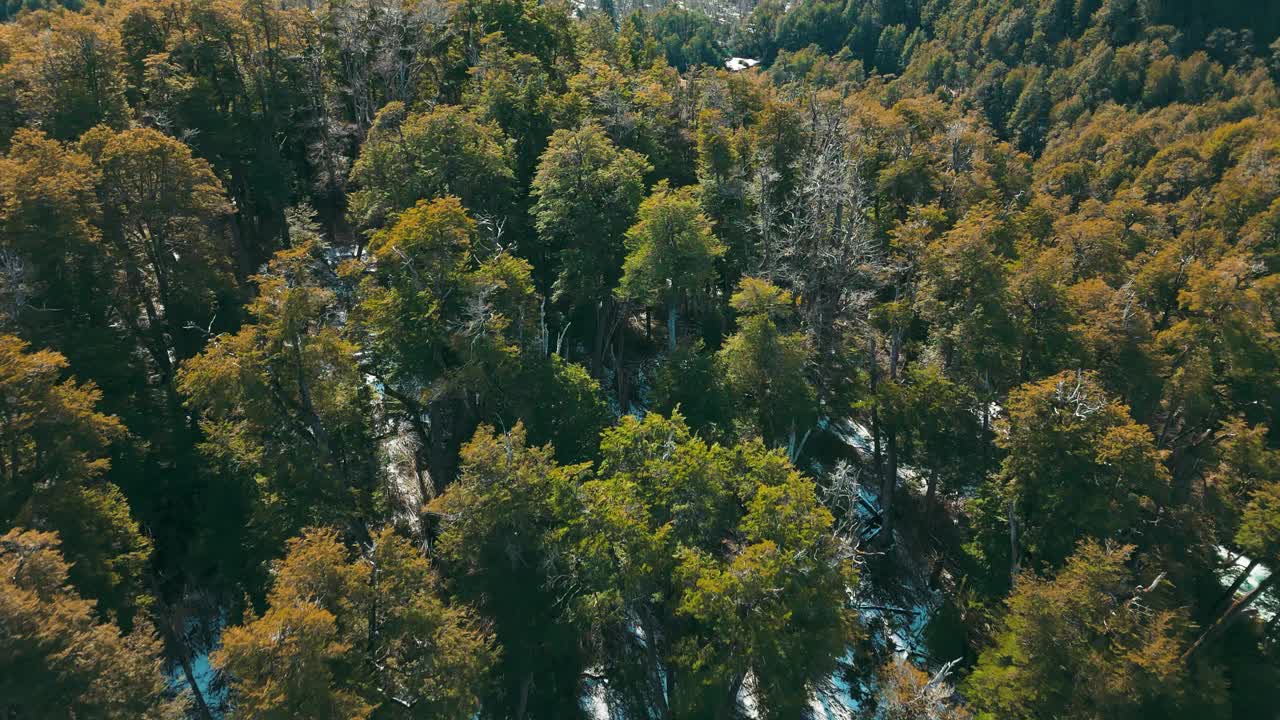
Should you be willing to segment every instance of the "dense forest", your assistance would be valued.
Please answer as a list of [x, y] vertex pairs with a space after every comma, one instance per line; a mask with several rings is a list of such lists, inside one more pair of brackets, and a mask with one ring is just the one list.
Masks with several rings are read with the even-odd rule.
[[[145, 718], [527, 720], [1060, 720], [1280, 718], [1280, 459], [1280, 3], [1273, 0], [713, 0], [655, 5], [619, 0], [3, 0], [0, 4], [0, 719]], [[730, 56], [761, 61], [740, 73], [725, 68]]]

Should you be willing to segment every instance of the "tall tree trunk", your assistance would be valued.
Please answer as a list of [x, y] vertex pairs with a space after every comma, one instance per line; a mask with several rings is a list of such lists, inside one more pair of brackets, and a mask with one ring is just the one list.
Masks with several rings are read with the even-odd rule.
[[1019, 538], [1018, 523], [1016, 513], [1016, 506], [1014, 502], [1010, 501], [1007, 508], [1010, 546], [1010, 574], [1011, 582], [1015, 580], [1021, 571], [1021, 552], [1019, 542]]
[[424, 411], [421, 405], [407, 394], [399, 391], [380, 375], [370, 372], [381, 386], [384, 393], [400, 403], [404, 408], [404, 414], [418, 442], [414, 452], [415, 473], [418, 477], [419, 489], [424, 500], [434, 497], [434, 490], [423, 481], [424, 473], [428, 479], [433, 476], [426, 457], [430, 444], [430, 431], [423, 419]]
[[659, 719], [664, 720], [669, 720], [671, 716], [667, 695], [667, 690], [664, 686], [663, 679], [664, 674], [657, 646], [656, 622], [652, 615], [652, 611], [646, 608], [642, 612], [641, 626], [645, 635], [644, 644], [648, 665], [647, 673], [652, 693], [658, 704]]
[[737, 716], [738, 696], [745, 682], [746, 672], [738, 674], [732, 679], [728, 689], [727, 697], [725, 702], [717, 711], [715, 717], [719, 720], [726, 720]]
[[173, 607], [165, 605], [163, 622], [157, 624], [163, 629], [163, 633], [170, 646], [174, 650], [195, 704], [197, 720], [213, 720], [212, 714], [196, 679], [191, 661], [191, 651], [186, 639], [184, 629], [178, 626], [181, 619]]
[[604, 366], [604, 357], [607, 341], [609, 313], [609, 305], [611, 301], [607, 298], [601, 298], [597, 303], [595, 314], [595, 325], [591, 361], [591, 371], [594, 377], [598, 378], [602, 377]]
[[293, 346], [293, 366], [298, 393], [298, 402], [303, 415], [303, 420], [309, 428], [316, 442], [338, 469], [343, 468], [343, 464], [334, 447], [329, 434], [315, 407], [305, 371], [305, 366], [302, 355], [302, 341], [300, 337], [295, 335], [292, 340]]
[[990, 409], [991, 403], [989, 398], [984, 397], [981, 418], [981, 429], [982, 435], [979, 444], [981, 448], [982, 470], [985, 473], [989, 463], [990, 443], [987, 438], [990, 434], [991, 416]]
[[179, 661], [196, 706], [196, 713], [199, 720], [213, 720], [213, 717], [197, 681], [195, 677], [189, 654], [184, 643], [179, 652]]
[[1251, 559], [1244, 571], [1238, 575], [1231, 585], [1214, 605], [1214, 610], [1217, 611], [1227, 606], [1235, 597], [1236, 593], [1260, 562], [1255, 559]]
[[677, 345], [677, 337], [676, 333], [678, 312], [675, 298], [668, 300], [667, 307], [667, 311], [668, 347], [670, 353], [675, 353]]
[[898, 461], [896, 428], [891, 428], [884, 433], [885, 439], [886, 460], [885, 471], [881, 476], [880, 501], [882, 512], [882, 526], [878, 544], [885, 548], [892, 546], [893, 542], [895, 499], [897, 487]]
[[625, 328], [617, 334], [616, 352], [612, 356], [617, 387], [619, 406], [625, 415], [629, 406], [629, 395], [630, 387], [624, 367], [625, 361], [625, 346], [626, 330]]
[[522, 680], [520, 686], [518, 704], [515, 715], [515, 720], [523, 720], [527, 711], [528, 700], [531, 687], [535, 676], [530, 671]]
[[[877, 473], [883, 481], [883, 470], [881, 440], [881, 429], [878, 411], [873, 403], [871, 417], [871, 426], [874, 464]], [[878, 364], [875, 359], [877, 354], [877, 343], [874, 333], [871, 333], [868, 340], [869, 344], [868, 355], [871, 360], [869, 368], [869, 384], [870, 394], [874, 397], [878, 389], [879, 379], [879, 373]]]
[[932, 533], [934, 519], [936, 515], [935, 511], [937, 484], [937, 473], [935, 469], [930, 469], [927, 481], [925, 505], [926, 519], [926, 523]]
[[431, 421], [431, 441], [428, 464], [430, 472], [434, 497], [442, 494], [453, 476], [454, 456], [451, 439], [457, 420], [457, 402], [447, 395], [433, 402], [429, 410]]
[[1193, 645], [1184, 652], [1182, 658], [1185, 662], [1193, 659], [1195, 655], [1218, 638], [1249, 606], [1270, 589], [1280, 577], [1280, 573], [1272, 572], [1267, 578], [1262, 581], [1251, 591], [1231, 604], [1200, 636]]

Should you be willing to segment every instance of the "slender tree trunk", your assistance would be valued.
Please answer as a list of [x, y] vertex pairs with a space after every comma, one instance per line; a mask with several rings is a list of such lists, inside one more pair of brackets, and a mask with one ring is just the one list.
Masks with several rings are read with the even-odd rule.
[[428, 465], [430, 472], [434, 498], [444, 493], [447, 483], [453, 478], [454, 454], [451, 439], [457, 418], [457, 407], [453, 398], [447, 396], [432, 403], [433, 407], [429, 410], [431, 419], [431, 441]]
[[[871, 426], [874, 464], [878, 475], [883, 479], [883, 470], [881, 440], [881, 431], [878, 411], [873, 404], [871, 416]], [[868, 354], [870, 359], [869, 372], [869, 385], [870, 393], [874, 397], [877, 391], [879, 382], [879, 372], [878, 365], [875, 359], [877, 354], [877, 345], [874, 333], [869, 336]]]
[[296, 335], [293, 339], [293, 348], [295, 379], [299, 396], [298, 401], [304, 416], [304, 421], [310, 429], [317, 443], [335, 465], [341, 469], [342, 463], [334, 448], [327, 430], [314, 405], [307, 378], [301, 351], [302, 339]]
[[612, 355], [620, 409], [625, 414], [629, 405], [629, 396], [630, 386], [624, 369], [625, 357], [625, 343], [626, 331], [624, 328], [618, 335], [616, 350]]
[[1271, 588], [1280, 577], [1280, 573], [1272, 572], [1267, 578], [1262, 581], [1251, 591], [1231, 604], [1200, 636], [1193, 645], [1184, 652], [1182, 658], [1185, 662], [1193, 659], [1196, 654], [1214, 641], [1255, 601]]
[[659, 717], [665, 720], [669, 719], [671, 715], [666, 690], [663, 683], [663, 671], [657, 647], [657, 636], [655, 630], [656, 623], [653, 618], [650, 610], [644, 609], [641, 625], [645, 634], [644, 644], [649, 666], [648, 673], [653, 695], [658, 703]]
[[886, 465], [885, 470], [881, 477], [881, 506], [883, 515], [881, 532], [879, 545], [886, 548], [893, 545], [893, 540], [895, 501], [897, 487], [898, 461], [896, 429], [891, 428], [885, 432]]
[[1244, 571], [1240, 573], [1218, 601], [1214, 604], [1214, 610], [1217, 611], [1228, 606], [1231, 601], [1235, 598], [1236, 593], [1260, 562], [1255, 559], [1251, 559]]
[[677, 315], [678, 313], [676, 300], [674, 298], [668, 301], [667, 309], [668, 311], [667, 323], [668, 335], [668, 347], [670, 353], [675, 353], [677, 345], [677, 337], [676, 333], [677, 323]]
[[186, 640], [184, 630], [177, 627], [179, 618], [175, 611], [171, 608], [166, 607], [164, 622], [159, 623], [171, 646], [174, 650], [195, 704], [197, 719], [202, 720], [213, 720], [212, 714], [196, 679], [191, 661], [191, 652]]
[[1014, 502], [1010, 501], [1007, 509], [1011, 558], [1010, 559], [1010, 573], [1011, 581], [1014, 581], [1021, 572], [1021, 554], [1019, 542], [1019, 538], [1018, 523], [1016, 515], [1016, 507]]
[[935, 508], [937, 484], [937, 471], [931, 468], [928, 475], [927, 483], [925, 505], [926, 519], [926, 523], [932, 532], [934, 518], [936, 517]]
[[601, 298], [597, 303], [595, 315], [595, 327], [591, 361], [592, 363], [591, 370], [596, 379], [603, 375], [605, 350], [607, 342], [609, 312], [611, 301], [607, 298]]
[[890, 378], [896, 381], [898, 377], [898, 370], [900, 359], [903, 331], [895, 329], [892, 336], [890, 345], [889, 372]]
[[[881, 475], [881, 503], [884, 515], [882, 530], [882, 547], [890, 547], [893, 543], [894, 510], [898, 481], [898, 457], [897, 426], [892, 426], [885, 433], [885, 444], [887, 459], [886, 471]], [[889, 363], [888, 374], [890, 383], [897, 384], [900, 334], [896, 333], [889, 340]], [[872, 363], [877, 362], [873, 356]]]
[[737, 704], [738, 696], [745, 681], [746, 673], [739, 673], [731, 681], [727, 695], [726, 701], [722, 707], [717, 710], [716, 715], [717, 720], [725, 720], [737, 716]]
[[520, 685], [518, 705], [516, 711], [515, 720], [523, 720], [527, 711], [528, 699], [532, 683], [534, 679], [534, 675], [530, 671], [523, 679]]
[[979, 444], [982, 449], [982, 460], [983, 464], [982, 469], [985, 473], [989, 460], [989, 446], [988, 437], [990, 433], [990, 424], [991, 420], [990, 413], [990, 400], [984, 397], [981, 418], [981, 424], [982, 436]]

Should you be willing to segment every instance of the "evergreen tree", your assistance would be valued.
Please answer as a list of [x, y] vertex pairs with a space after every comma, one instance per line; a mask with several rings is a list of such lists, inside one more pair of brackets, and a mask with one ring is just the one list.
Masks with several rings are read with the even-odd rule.
[[477, 691], [494, 653], [490, 638], [465, 608], [451, 607], [433, 594], [438, 583], [429, 564], [409, 542], [388, 528], [373, 536], [365, 553], [354, 559], [331, 530], [313, 529], [289, 541], [287, 555], [278, 563], [266, 613], [227, 630], [213, 662], [231, 676], [233, 717], [251, 719], [280, 718], [472, 718], [480, 707]]
[[1178, 611], [1165, 607], [1159, 579], [1134, 578], [1126, 564], [1134, 548], [1084, 541], [1053, 579], [1022, 575], [1007, 602], [1008, 610], [991, 647], [985, 650], [963, 690], [978, 711], [977, 718], [1100, 718], [1147, 718], [1153, 713], [1166, 716], [1188, 706], [1184, 701], [1186, 692], [1213, 692], [1189, 684], [1191, 674], [1181, 660], [1187, 621]]
[[98, 622], [93, 601], [84, 599], [68, 585], [69, 564], [60, 556], [57, 534], [15, 529], [0, 537], [0, 622], [5, 630], [0, 636], [0, 711], [13, 718], [141, 718], [152, 720], [181, 718], [181, 706], [172, 697], [161, 670], [160, 645], [151, 630], [140, 623], [130, 634], [122, 634], [115, 624]]
[[637, 213], [637, 222], [626, 233], [627, 254], [617, 292], [622, 299], [647, 303], [663, 302], [667, 309], [668, 351], [674, 351], [677, 345], [677, 318], [679, 307], [703, 294], [715, 279], [715, 261], [726, 249], [715, 236], [691, 187], [672, 191], [665, 182], [659, 184], [641, 204]]

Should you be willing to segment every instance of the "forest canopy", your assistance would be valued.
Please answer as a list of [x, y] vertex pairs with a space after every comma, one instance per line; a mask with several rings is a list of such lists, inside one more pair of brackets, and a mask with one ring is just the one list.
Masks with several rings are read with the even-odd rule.
[[0, 718], [658, 720], [1042, 720], [1271, 717], [1280, 702], [1280, 336], [1280, 2], [1159, 0], [599, 0], [0, 0]]

